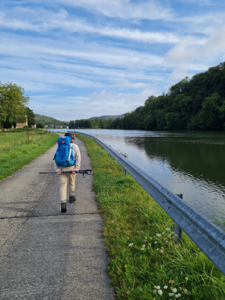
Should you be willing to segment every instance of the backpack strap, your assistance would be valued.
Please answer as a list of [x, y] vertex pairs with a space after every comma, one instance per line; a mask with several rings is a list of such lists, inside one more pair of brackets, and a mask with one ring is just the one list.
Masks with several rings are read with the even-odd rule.
[[70, 148], [68, 158], [68, 162], [70, 159], [71, 155], [71, 151], [73, 148], [73, 146], [68, 147]]

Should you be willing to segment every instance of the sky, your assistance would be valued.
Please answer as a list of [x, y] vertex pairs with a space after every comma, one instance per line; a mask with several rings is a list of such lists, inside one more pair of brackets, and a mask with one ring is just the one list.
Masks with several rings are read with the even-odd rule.
[[152, 95], [157, 96], [168, 91], [169, 87], [187, 76], [191, 78], [194, 74], [206, 71], [211, 67], [225, 61], [225, 4], [223, 0], [118, 0], [0, 0], [0, 80], [2, 84], [9, 82], [14, 83], [24, 88], [25, 95], [30, 97], [28, 106], [37, 114], [48, 116], [64, 121], [109, 115], [120, 115], [144, 105], [145, 100]]

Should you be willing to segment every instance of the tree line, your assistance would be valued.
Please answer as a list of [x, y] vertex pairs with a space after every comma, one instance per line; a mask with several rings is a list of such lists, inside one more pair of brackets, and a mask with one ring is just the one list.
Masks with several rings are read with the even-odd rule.
[[157, 97], [151, 96], [145, 101], [144, 106], [139, 107], [133, 111], [125, 114], [124, 118], [118, 118], [114, 120], [93, 119], [81, 120], [76, 120], [76, 128], [97, 128], [120, 129], [158, 130], [221, 130], [225, 129], [225, 61], [217, 66], [209, 68], [206, 72], [200, 73], [195, 75], [190, 79], [186, 77], [176, 84], [171, 86], [167, 92]]
[[11, 128], [15, 122], [21, 123], [25, 123], [27, 117], [28, 122], [28, 126], [36, 124], [35, 115], [31, 109], [27, 105], [29, 101], [29, 96], [25, 96], [23, 88], [15, 84], [10, 83], [2, 84], [0, 81], [0, 123], [1, 129], [4, 133], [4, 128]]

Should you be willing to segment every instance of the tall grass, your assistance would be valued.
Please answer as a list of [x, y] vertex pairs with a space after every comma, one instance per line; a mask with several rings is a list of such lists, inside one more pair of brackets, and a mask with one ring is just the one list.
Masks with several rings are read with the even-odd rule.
[[94, 183], [93, 187], [99, 207], [99, 212], [104, 213], [104, 225], [103, 234], [106, 249], [109, 255], [109, 262], [108, 273], [116, 293], [116, 299], [163, 299], [167, 300], [184, 299], [204, 300], [225, 299], [225, 277], [190, 239], [187, 235], [183, 234], [182, 243], [176, 243], [172, 236], [172, 220], [138, 183], [128, 174], [124, 179], [122, 175], [122, 167], [112, 158], [108, 158], [108, 153], [98, 147], [95, 142], [80, 135], [76, 135], [85, 143], [92, 163], [94, 178]]
[[10, 175], [17, 170], [26, 164], [27, 164], [32, 160], [43, 153], [55, 144], [58, 138], [58, 135], [51, 133], [45, 134], [47, 133], [43, 131], [39, 131], [29, 135], [29, 141], [28, 138], [28, 133], [26, 132], [4, 133], [0, 133], [0, 180]]
[[12, 148], [14, 148], [20, 146], [24, 144], [32, 143], [40, 139], [44, 136], [48, 134], [50, 134], [43, 131], [39, 131], [32, 133], [28, 133], [28, 131], [24, 131], [22, 132], [12, 132], [0, 133], [0, 153], [7, 151]]

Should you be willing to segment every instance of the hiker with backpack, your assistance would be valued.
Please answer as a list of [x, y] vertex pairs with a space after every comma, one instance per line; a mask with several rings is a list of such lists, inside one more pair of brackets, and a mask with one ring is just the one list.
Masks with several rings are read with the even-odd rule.
[[[79, 171], [81, 162], [81, 156], [79, 148], [76, 144], [73, 143], [73, 138], [70, 133], [66, 133], [64, 137], [60, 137], [57, 142], [58, 142], [58, 147], [55, 154], [54, 159], [54, 168], [58, 175], [60, 175], [60, 190], [61, 212], [63, 213], [67, 212], [66, 204], [67, 200], [67, 183], [69, 180], [69, 203], [73, 203], [76, 199], [75, 194], [75, 179], [76, 175], [75, 171]], [[71, 173], [62, 173], [62, 171], [71, 171]]]

